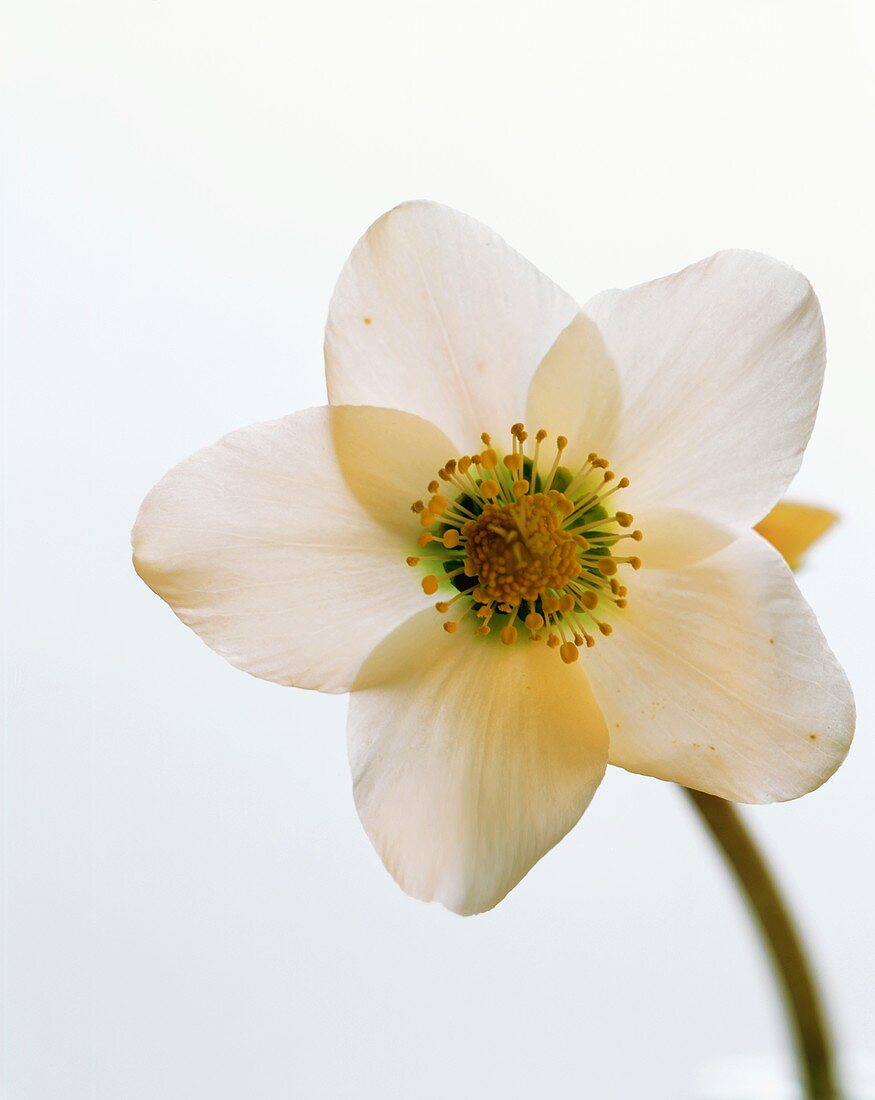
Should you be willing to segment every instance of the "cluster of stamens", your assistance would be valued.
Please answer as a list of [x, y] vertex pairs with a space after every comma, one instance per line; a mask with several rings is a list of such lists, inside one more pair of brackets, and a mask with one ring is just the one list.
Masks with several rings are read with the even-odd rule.
[[577, 661], [580, 647], [595, 645], [595, 634], [609, 635], [613, 629], [605, 617], [626, 606], [627, 588], [616, 577], [621, 564], [639, 569], [641, 559], [614, 553], [621, 539], [642, 540], [641, 530], [631, 530], [633, 515], [613, 509], [612, 496], [630, 484], [626, 477], [616, 478], [607, 460], [592, 452], [575, 474], [560, 463], [568, 442], [564, 436], [557, 437], [555, 457], [547, 470], [540, 470], [541, 448], [548, 433], [537, 431], [532, 456], [526, 455], [527, 432], [521, 423], [511, 427], [511, 451], [500, 459], [488, 434], [482, 434], [483, 452], [448, 461], [428, 488], [429, 498], [411, 505], [424, 529], [417, 542], [427, 553], [408, 557], [408, 565], [429, 568], [421, 583], [425, 595], [435, 595], [445, 585], [456, 593], [435, 603], [439, 614], [454, 614], [443, 622], [444, 629], [452, 634], [469, 614], [479, 621], [474, 633], [484, 636], [497, 627], [502, 643], [512, 645], [525, 630], [530, 640], [558, 649], [564, 663]]

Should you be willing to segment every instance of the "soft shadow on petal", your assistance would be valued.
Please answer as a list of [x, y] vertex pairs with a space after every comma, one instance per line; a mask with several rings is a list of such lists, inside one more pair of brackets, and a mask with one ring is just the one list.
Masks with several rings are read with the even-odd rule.
[[643, 540], [634, 546], [634, 553], [640, 558], [647, 569], [678, 569], [692, 565], [718, 552], [738, 537], [739, 532], [718, 524], [700, 515], [675, 508], [646, 508], [634, 514], [633, 529], [642, 530]]
[[482, 431], [502, 435], [523, 416], [529, 381], [544, 354], [578, 309], [574, 301], [496, 234], [468, 216], [433, 202], [410, 202], [393, 209], [375, 222], [355, 247], [339, 279], [331, 302], [325, 340], [326, 372], [330, 404], [363, 404], [403, 409], [435, 423], [454, 441], [458, 454], [479, 450]]
[[591, 319], [581, 312], [560, 334], [541, 362], [530, 385], [526, 411], [526, 423], [530, 438], [540, 429], [547, 430], [552, 445], [557, 435], [564, 435], [569, 441], [563, 462], [572, 469], [578, 468], [592, 451], [609, 458], [619, 423], [622, 398], [617, 371], [607, 351], [599, 329]]
[[421, 499], [428, 501], [427, 485], [437, 479], [438, 470], [455, 455], [453, 444], [435, 425], [419, 417], [399, 410], [364, 406], [332, 406], [330, 410], [331, 433], [341, 470], [354, 496], [377, 521], [383, 524], [415, 552], [417, 537], [423, 532], [417, 517], [411, 511], [412, 502]]
[[430, 609], [408, 621], [377, 647], [363, 667], [350, 700], [348, 739], [356, 802], [365, 829], [388, 870], [407, 893], [424, 900], [437, 900], [462, 915], [482, 912], [496, 905], [536, 862], [569, 831], [589, 803], [605, 771], [607, 738], [603, 719], [579, 666], [565, 666], [553, 649], [522, 642], [505, 648], [496, 638], [479, 638], [462, 628], [452, 637], [443, 632], [437, 613]]
[[798, 569], [806, 551], [835, 524], [838, 518], [836, 513], [822, 508], [791, 501], [781, 501], [754, 528], [783, 555], [791, 569]]
[[252, 674], [282, 684], [334, 692], [347, 691], [367, 654], [387, 633], [422, 606], [422, 592], [404, 562], [410, 545], [370, 515], [353, 497], [340, 470], [333, 445], [329, 408], [308, 410], [236, 431], [187, 459], [166, 474], [144, 499], [132, 536], [135, 568], [146, 583], [212, 648], [236, 666]]
[[774, 549], [755, 533], [746, 533], [719, 553], [685, 570], [643, 570], [629, 582], [628, 607], [611, 620], [615, 631], [586, 654], [586, 670], [607, 721], [611, 744], [610, 763], [739, 802], [785, 801], [815, 789], [833, 773], [846, 755], [853, 735], [854, 707], [850, 686], [786, 566]]
[[791, 268], [757, 252], [721, 252], [676, 274], [628, 290], [604, 292], [582, 307], [602, 331], [607, 352], [617, 367], [623, 394], [623, 413], [610, 461], [633, 481], [627, 498], [632, 511], [655, 506], [679, 507], [730, 525], [750, 527], [777, 502], [798, 467], [811, 431], [820, 394], [825, 357], [824, 331], [819, 304], [807, 279]]

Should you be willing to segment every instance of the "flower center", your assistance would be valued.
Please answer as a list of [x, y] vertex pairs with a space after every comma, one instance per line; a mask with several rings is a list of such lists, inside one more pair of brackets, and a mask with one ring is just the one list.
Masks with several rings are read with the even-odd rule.
[[605, 459], [591, 452], [576, 474], [560, 464], [568, 439], [559, 435], [552, 464], [541, 470], [541, 447], [548, 433], [538, 430], [532, 456], [526, 455], [527, 434], [522, 423], [511, 427], [511, 451], [500, 460], [487, 433], [481, 437], [485, 448], [480, 454], [449, 460], [428, 488], [430, 499], [413, 503], [424, 530], [417, 541], [431, 552], [406, 559], [411, 567], [427, 563], [431, 571], [421, 578], [424, 593], [434, 595], [443, 587], [455, 590], [451, 598], [439, 600], [435, 606], [442, 615], [458, 604], [462, 612], [442, 624], [452, 634], [469, 613], [480, 622], [474, 633], [485, 637], [496, 625], [502, 642], [510, 646], [519, 639], [518, 620], [532, 642], [546, 641], [568, 664], [578, 659], [578, 647], [595, 645], [594, 632], [609, 635], [612, 629], [604, 614], [626, 606], [627, 588], [616, 579], [619, 565], [641, 566], [640, 558], [615, 554], [620, 539], [642, 540], [640, 530], [627, 531], [634, 519], [629, 513], [613, 510], [611, 497], [630, 483], [626, 477], [618, 479]]
[[488, 503], [477, 519], [467, 524], [465, 572], [476, 577], [481, 592], [489, 601], [517, 605], [523, 600], [534, 602], [548, 591], [561, 589], [581, 574], [581, 565], [578, 559], [579, 544], [576, 536], [562, 527], [562, 509], [567, 498], [557, 493], [552, 497], [543, 493], [523, 494], [517, 501], [506, 504]]

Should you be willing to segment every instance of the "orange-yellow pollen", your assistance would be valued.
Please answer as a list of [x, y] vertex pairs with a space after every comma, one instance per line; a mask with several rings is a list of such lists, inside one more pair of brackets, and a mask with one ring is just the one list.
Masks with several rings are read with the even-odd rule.
[[561, 588], [579, 575], [581, 569], [573, 536], [562, 530], [560, 514], [551, 499], [538, 492], [507, 504], [487, 503], [479, 517], [465, 524], [467, 560], [487, 599], [517, 607], [523, 600], [536, 601], [546, 590]]

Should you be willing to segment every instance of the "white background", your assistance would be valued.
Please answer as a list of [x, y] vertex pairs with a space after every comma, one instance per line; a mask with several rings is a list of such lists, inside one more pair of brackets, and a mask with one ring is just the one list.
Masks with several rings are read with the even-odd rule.
[[859, 736], [847, 764], [825, 788], [796, 803], [748, 813], [784, 880], [813, 943], [846, 1050], [875, 1052], [872, 681], [873, 215], [873, 22], [864, 4], [779, 2], [389, 2], [229, 3], [225, 0], [18, 1], [4, 6], [5, 607], [3, 1100], [128, 1100], [496, 1097], [673, 1100], [704, 1095], [695, 1083], [715, 1060], [759, 1053], [786, 1057], [780, 1014], [754, 935], [718, 861], [676, 788], [612, 771], [582, 822], [492, 914], [466, 920], [406, 898], [386, 875], [355, 818], [345, 754], [345, 700], [280, 688], [242, 675], [206, 649], [132, 573], [128, 536], [141, 497], [170, 465], [233, 427], [324, 401], [320, 339], [332, 285], [352, 244], [378, 214], [407, 197], [438, 198], [483, 219], [577, 297], [669, 272], [724, 246], [751, 246], [790, 261], [813, 279], [825, 312], [831, 357], [818, 426], [793, 495], [835, 507], [844, 517], [799, 579], [858, 692]]

